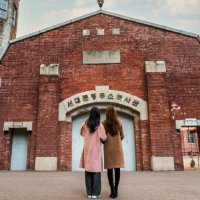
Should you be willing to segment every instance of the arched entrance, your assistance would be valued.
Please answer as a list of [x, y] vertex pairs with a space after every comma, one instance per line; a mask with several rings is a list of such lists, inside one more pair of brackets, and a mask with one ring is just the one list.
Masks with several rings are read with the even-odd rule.
[[58, 168], [62, 170], [68, 170], [79, 171], [78, 166], [83, 144], [81, 142], [80, 129], [81, 125], [85, 120], [88, 116], [89, 111], [93, 106], [97, 106], [102, 112], [102, 117], [108, 105], [114, 105], [118, 112], [124, 127], [126, 138], [123, 142], [124, 146], [125, 160], [128, 160], [126, 166], [125, 171], [150, 170], [150, 142], [148, 121], [147, 106], [147, 102], [142, 99], [135, 96], [127, 93], [114, 90], [110, 90], [108, 86], [99, 86], [94, 90], [85, 92], [77, 94], [66, 99], [59, 104], [60, 137], [59, 151], [58, 164]]
[[[125, 137], [122, 143], [123, 147], [125, 164], [125, 168], [121, 170], [128, 171], [136, 171], [136, 164], [135, 143], [134, 125], [134, 121], [133, 117], [127, 114], [118, 111], [118, 115], [122, 123], [124, 130]], [[83, 145], [83, 139], [80, 135], [80, 128], [81, 126], [89, 116], [89, 115], [88, 111], [87, 113], [81, 114], [77, 116], [72, 119], [72, 171], [80, 171], [79, 164], [80, 156], [82, 151]], [[101, 110], [101, 121], [105, 119], [105, 110]]]

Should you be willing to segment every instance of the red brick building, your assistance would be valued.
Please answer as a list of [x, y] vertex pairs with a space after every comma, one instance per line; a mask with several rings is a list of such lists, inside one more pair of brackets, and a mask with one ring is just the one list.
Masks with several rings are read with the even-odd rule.
[[[0, 169], [15, 170], [19, 169], [36, 170], [78, 170], [78, 162], [82, 145], [79, 129], [92, 106], [98, 106], [102, 111], [102, 120], [107, 106], [111, 104], [116, 107], [122, 120], [126, 138], [123, 144], [125, 155], [126, 171], [145, 170], [183, 170], [183, 160], [180, 131], [182, 126], [196, 126], [199, 138], [200, 114], [200, 39], [198, 35], [193, 34], [100, 10], [81, 17], [11, 41], [0, 59]], [[196, 124], [186, 125], [185, 120], [191, 118], [196, 119]], [[181, 108], [176, 110], [176, 104]]]

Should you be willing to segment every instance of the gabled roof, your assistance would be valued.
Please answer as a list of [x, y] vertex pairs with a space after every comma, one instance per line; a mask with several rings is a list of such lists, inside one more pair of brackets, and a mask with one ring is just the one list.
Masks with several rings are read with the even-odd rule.
[[168, 27], [166, 26], [160, 25], [142, 20], [129, 17], [110, 12], [100, 9], [100, 10], [84, 15], [80, 17], [61, 23], [58, 24], [32, 33], [15, 39], [9, 41], [7, 45], [5, 47], [3, 51], [3, 52], [0, 53], [0, 62], [3, 57], [10, 44], [12, 44], [26, 39], [52, 30], [59, 28], [63, 26], [68, 25], [81, 20], [94, 16], [98, 14], [103, 14], [129, 21], [134, 22], [152, 27], [176, 33], [187, 36], [195, 38], [200, 42], [200, 35], [180, 30], [173, 28]]

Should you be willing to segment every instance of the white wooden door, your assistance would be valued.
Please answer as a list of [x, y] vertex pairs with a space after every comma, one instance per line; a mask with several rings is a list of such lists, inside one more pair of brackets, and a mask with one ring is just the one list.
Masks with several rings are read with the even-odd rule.
[[[125, 163], [125, 168], [121, 170], [126, 171], [136, 171], [135, 146], [134, 128], [133, 123], [133, 118], [127, 115], [120, 113], [118, 113], [120, 119], [122, 123], [124, 130], [125, 137], [122, 143], [123, 147]], [[72, 171], [83, 171], [83, 170], [79, 168], [79, 163], [82, 150], [83, 146], [83, 139], [80, 135], [80, 129], [81, 125], [85, 122], [89, 115], [89, 113], [84, 114], [80, 115], [73, 119], [72, 128]], [[101, 120], [102, 122], [105, 118], [105, 114], [103, 111], [101, 114]]]
[[27, 145], [28, 147], [27, 138], [27, 133], [26, 129], [15, 129], [13, 133], [12, 149], [11, 160], [11, 170], [26, 170], [27, 166]]

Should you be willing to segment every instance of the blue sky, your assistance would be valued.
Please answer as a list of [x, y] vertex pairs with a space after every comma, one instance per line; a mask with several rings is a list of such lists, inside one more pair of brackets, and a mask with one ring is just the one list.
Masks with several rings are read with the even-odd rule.
[[[147, 21], [159, 24], [186, 31], [193, 33], [200, 34], [200, 0], [105, 0], [103, 8], [104, 10]], [[98, 10], [99, 8], [96, 0], [28, 0], [20, 0], [20, 5], [18, 27], [18, 32], [17, 37], [21, 36], [40, 30], [71, 19], [78, 17], [91, 12]]]

